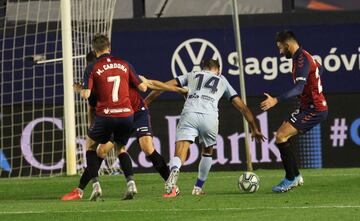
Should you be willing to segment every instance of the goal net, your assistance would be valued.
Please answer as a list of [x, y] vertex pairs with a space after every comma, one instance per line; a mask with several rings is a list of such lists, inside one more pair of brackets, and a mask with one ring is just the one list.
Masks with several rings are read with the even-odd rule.
[[[0, 37], [1, 58], [0, 83], [0, 120], [1, 124], [0, 135], [0, 177], [34, 176], [55, 175], [65, 172], [65, 150], [64, 99], [64, 89], [62, 59], [62, 40], [61, 31], [60, 0], [9, 0], [0, 2]], [[75, 82], [81, 81], [86, 64], [85, 56], [91, 49], [91, 39], [97, 32], [111, 36], [112, 19], [116, 0], [71, 0], [71, 13], [73, 77]], [[75, 116], [77, 152], [77, 169], [81, 170], [85, 165], [85, 137], [87, 130], [87, 103], [75, 94]]]

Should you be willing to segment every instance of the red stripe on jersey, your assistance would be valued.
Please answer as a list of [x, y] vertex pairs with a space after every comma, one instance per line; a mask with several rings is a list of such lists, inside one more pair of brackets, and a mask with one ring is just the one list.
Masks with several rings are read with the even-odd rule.
[[136, 88], [130, 86], [129, 91], [129, 96], [133, 109], [135, 112], [140, 111], [142, 107], [148, 108], [147, 107], [142, 97], [139, 93]]
[[[328, 110], [327, 103], [324, 95], [322, 91], [321, 78], [320, 80], [319, 70], [320, 64], [314, 60], [312, 56], [306, 51], [302, 49], [302, 54], [300, 55], [304, 56], [304, 59], [307, 59], [310, 64], [309, 73], [307, 77], [306, 83], [302, 93], [300, 96], [301, 107], [304, 108], [315, 108], [315, 110], [319, 111], [323, 111]], [[296, 71], [292, 73], [295, 75]]]

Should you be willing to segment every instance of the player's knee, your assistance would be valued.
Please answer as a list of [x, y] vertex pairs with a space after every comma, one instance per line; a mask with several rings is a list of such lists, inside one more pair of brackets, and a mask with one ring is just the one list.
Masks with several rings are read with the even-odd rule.
[[98, 157], [103, 158], [105, 158], [107, 153], [106, 152], [104, 149], [105, 148], [102, 148], [101, 146], [96, 150]]
[[213, 147], [215, 146], [211, 146], [207, 147], [203, 146], [202, 149], [202, 154], [209, 156], [211, 156], [213, 153]]
[[286, 134], [283, 133], [278, 131], [276, 134], [276, 143], [283, 143], [287, 141], [287, 137]]
[[88, 151], [96, 151], [96, 147], [93, 145], [89, 146], [87, 146], [86, 149]]
[[188, 150], [192, 142], [190, 141], [185, 140], [181, 141], [177, 141], [176, 144], [175, 152], [175, 156], [178, 156], [181, 160], [183, 164], [186, 160], [188, 152]]
[[86, 138], [86, 150], [89, 151], [89, 150], [96, 151], [96, 149], [99, 143], [98, 143], [92, 139], [88, 136]]
[[119, 155], [126, 152], [125, 147], [120, 147], [122, 148], [118, 148], [117, 152], [118, 154]]
[[144, 136], [140, 137], [138, 141], [139, 141], [140, 146], [143, 152], [147, 155], [148, 155], [152, 154], [154, 150], [153, 141], [151, 136]]
[[141, 147], [142, 150], [147, 156], [152, 154], [153, 153], [155, 149], [151, 143], [150, 145], [142, 146]]

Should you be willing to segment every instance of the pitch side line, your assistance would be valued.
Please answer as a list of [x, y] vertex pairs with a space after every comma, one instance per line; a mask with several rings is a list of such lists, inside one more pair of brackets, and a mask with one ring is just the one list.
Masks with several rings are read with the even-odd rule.
[[[346, 176], [353, 177], [360, 177], [360, 173], [348, 173], [346, 174], [302, 174], [304, 178], [305, 177], [348, 177]], [[64, 176], [53, 176], [49, 177], [14, 177], [9, 179], [4, 179], [4, 181], [7, 180], [18, 181], [20, 182], [24, 180], [29, 182], [33, 182], [33, 179], [35, 178], [39, 180], [43, 180], [55, 178], [67, 178]], [[220, 171], [214, 171], [210, 173], [211, 179], [212, 179], [233, 178], [246, 171], [237, 171], [239, 173], [233, 175], [223, 176], [211, 175]], [[264, 174], [266, 175], [262, 175], [259, 177], [283, 177], [283, 175], [282, 174], [274, 175], [270, 175]], [[155, 176], [153, 175], [157, 173], [144, 173], [140, 175], [147, 176]], [[65, 179], [63, 180], [59, 180], [56, 182], [67, 182], [69, 181]], [[228, 171], [221, 171], [222, 172], [230, 172]], [[105, 175], [103, 176], [107, 176], [111, 177], [109, 175]], [[197, 173], [195, 172], [191, 172], [195, 174]], [[79, 177], [81, 176], [77, 176], [75, 177]], [[281, 172], [283, 172], [282, 169]], [[237, 172], [236, 171], [232, 171], [235, 172]]]
[[[303, 177], [338, 177], [360, 177], [360, 174], [354, 173], [350, 173], [352, 174], [302, 174]], [[238, 175], [220, 176], [213, 175], [212, 177], [211, 175], [211, 179], [218, 179], [229, 178], [233, 178], [237, 176]], [[278, 175], [260, 175], [260, 177], [282, 177], [285, 175], [280, 174]], [[239, 176], [242, 172], [239, 171]], [[244, 170], [243, 172], [245, 172]]]
[[343, 209], [360, 208], [360, 205], [323, 205], [321, 206], [299, 206], [289, 207], [260, 207], [238, 208], [211, 208], [189, 209], [141, 209], [129, 210], [125, 209], [111, 210], [86, 210], [70, 211], [66, 210], [50, 211], [43, 211], [45, 210], [37, 211], [0, 211], [0, 215], [28, 214], [44, 214], [67, 213], [98, 213], [121, 212], [165, 212], [163, 211], [172, 212], [176, 212], [207, 211], [240, 211], [263, 210], [268, 210], [291, 209]]

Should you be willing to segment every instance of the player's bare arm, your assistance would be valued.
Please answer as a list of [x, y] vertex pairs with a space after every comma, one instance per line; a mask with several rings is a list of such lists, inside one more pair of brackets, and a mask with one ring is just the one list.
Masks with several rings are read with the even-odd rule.
[[176, 92], [181, 94], [185, 94], [189, 91], [185, 88], [182, 88], [174, 85], [170, 85], [157, 80], [152, 79], [148, 79], [143, 76], [139, 75], [141, 76], [139, 76], [142, 81], [147, 84], [148, 87], [153, 90], [167, 91]]
[[245, 105], [243, 101], [238, 96], [232, 99], [232, 103], [244, 116], [249, 123], [251, 129], [252, 135], [252, 139], [254, 139], [258, 142], [264, 141], [266, 138], [260, 131], [257, 125], [254, 117], [252, 113], [249, 108]]
[[153, 88], [150, 89], [157, 90], [167, 91], [176, 92], [181, 94], [185, 94], [189, 91], [185, 88], [174, 86], [168, 85], [160, 81], [156, 80], [151, 80], [152, 86]]
[[142, 92], [146, 92], [148, 87], [146, 83], [143, 82], [139, 84], [137, 88], [139, 89], [137, 90], [140, 90]]
[[[149, 95], [144, 99], [145, 103], [148, 105], [160, 95], [163, 91], [162, 91], [155, 90], [151, 91]], [[174, 79], [171, 80], [164, 83], [167, 85], [172, 86], [176, 86], [178, 85], [176, 80]]]
[[82, 88], [82, 84], [80, 83], [74, 83], [73, 85], [73, 89], [75, 93], [81, 93]]
[[91, 91], [90, 89], [82, 89], [80, 93], [81, 97], [85, 99], [88, 99], [90, 97]]
[[263, 94], [267, 97], [263, 102], [261, 102], [260, 106], [263, 111], [265, 111], [271, 108], [277, 104], [278, 102], [277, 98], [275, 98], [270, 95], [266, 93]]
[[[88, 119], [88, 123], [89, 127], [93, 122], [95, 117], [95, 107], [93, 107], [89, 105], [88, 106], [88, 113], [87, 111]], [[73, 89], [75, 93], [80, 93], [80, 95], [83, 88], [81, 83], [74, 83], [73, 85]]]
[[[302, 77], [301, 78], [296, 80], [296, 83], [294, 87], [288, 91], [275, 98], [266, 93], [263, 94], [268, 98], [260, 104], [261, 109], [264, 111], [265, 111], [276, 105], [276, 104], [280, 102], [288, 99], [292, 97], [295, 97], [301, 94], [304, 88], [306, 82], [306, 78]], [[307, 68], [306, 71], [308, 71]]]

